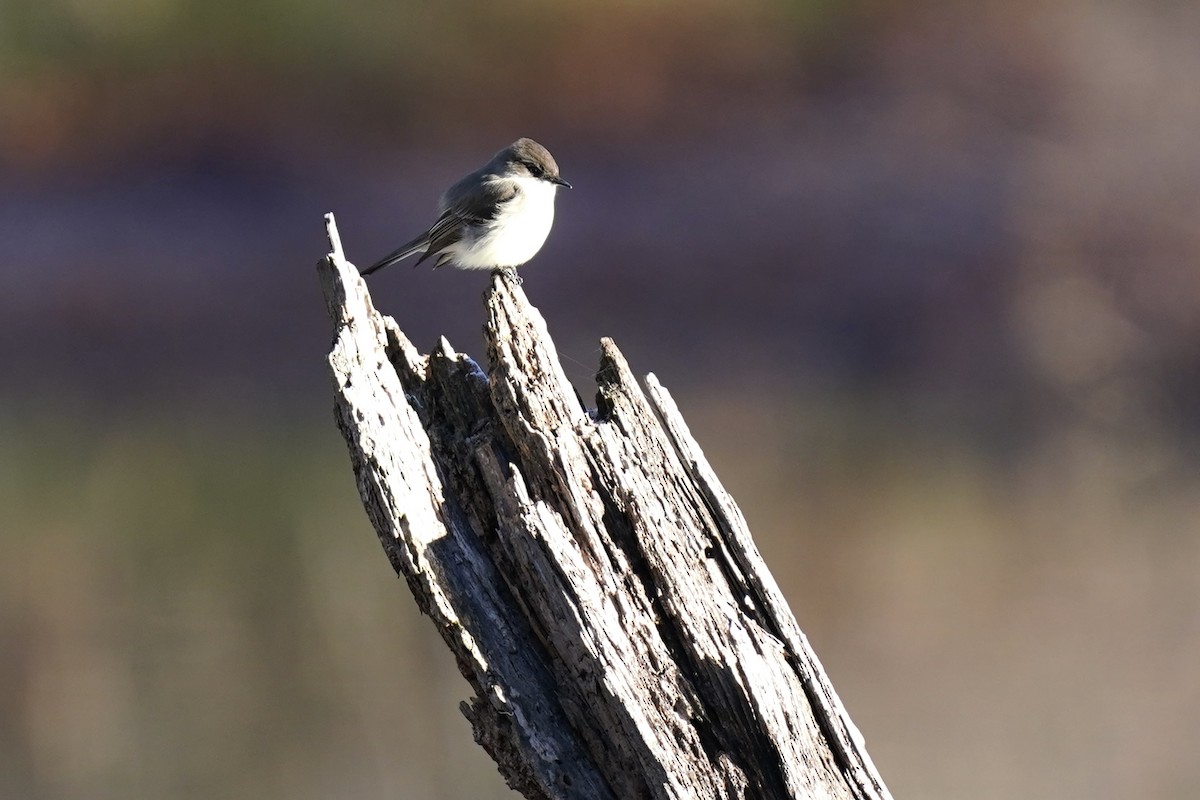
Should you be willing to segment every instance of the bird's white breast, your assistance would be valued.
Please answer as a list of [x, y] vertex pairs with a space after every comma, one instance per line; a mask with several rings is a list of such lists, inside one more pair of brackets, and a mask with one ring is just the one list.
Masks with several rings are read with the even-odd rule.
[[527, 262], [540, 250], [548, 235], [553, 223], [556, 186], [546, 181], [527, 177], [511, 178], [520, 188], [516, 196], [503, 205], [501, 212], [490, 225], [470, 242], [460, 241], [455, 258], [456, 265], [468, 269], [489, 269], [517, 267]]

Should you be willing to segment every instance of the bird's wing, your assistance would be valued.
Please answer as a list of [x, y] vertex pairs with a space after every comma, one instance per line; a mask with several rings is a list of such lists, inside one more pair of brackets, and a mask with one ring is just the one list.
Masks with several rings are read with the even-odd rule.
[[[465, 227], [485, 224], [496, 217], [500, 205], [512, 199], [519, 190], [511, 181], [489, 180], [476, 172], [464, 178], [450, 188], [442, 198], [442, 214], [429, 230], [402, 246], [371, 266], [361, 271], [362, 276], [368, 275], [419, 252], [424, 252], [414, 265], [418, 265], [428, 258], [439, 254], [448, 247], [461, 239]], [[446, 259], [442, 258], [437, 262], [437, 266], [445, 263]]]
[[513, 198], [519, 190], [512, 181], [485, 181], [471, 189], [467, 178], [448, 189], [443, 199], [444, 212], [426, 234], [429, 245], [417, 264], [438, 253], [461, 239], [466, 227], [482, 225], [496, 218], [500, 205]]

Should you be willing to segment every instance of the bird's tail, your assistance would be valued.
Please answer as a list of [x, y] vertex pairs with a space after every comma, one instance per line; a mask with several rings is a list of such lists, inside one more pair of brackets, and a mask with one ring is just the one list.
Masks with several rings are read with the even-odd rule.
[[407, 243], [376, 263], [360, 271], [361, 275], [366, 276], [424, 250], [428, 247], [429, 243], [427, 232]]

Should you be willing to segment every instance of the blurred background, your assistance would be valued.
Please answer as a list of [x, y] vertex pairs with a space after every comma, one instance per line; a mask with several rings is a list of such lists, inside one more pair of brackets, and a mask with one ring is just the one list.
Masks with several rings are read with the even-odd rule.
[[[613, 336], [638, 374], [653, 371], [672, 391], [713, 465], [741, 505], [769, 562], [896, 798], [1196, 798], [1200, 788], [1200, 180], [1200, 5], [1182, 1], [686, 0], [470, 2], [263, 0], [0, 0], [0, 730], [0, 797], [60, 800], [141, 797], [512, 798], [456, 709], [469, 688], [383, 555], [357, 499], [324, 365], [331, 336], [313, 267], [326, 250], [321, 214], [335, 211], [350, 260], [369, 264], [430, 223], [440, 190], [521, 134], [546, 143], [576, 189], [560, 193], [557, 224], [543, 252], [521, 272], [583, 397], [593, 396], [598, 337]], [[484, 275], [397, 266], [371, 281], [375, 301], [427, 351], [441, 335], [479, 359]]]

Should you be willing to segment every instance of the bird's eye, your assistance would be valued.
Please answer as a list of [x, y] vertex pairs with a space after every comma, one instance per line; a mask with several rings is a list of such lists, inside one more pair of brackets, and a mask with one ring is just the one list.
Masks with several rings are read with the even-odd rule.
[[541, 178], [544, 172], [540, 165], [532, 162], [525, 162], [525, 165], [531, 175], [536, 178]]

